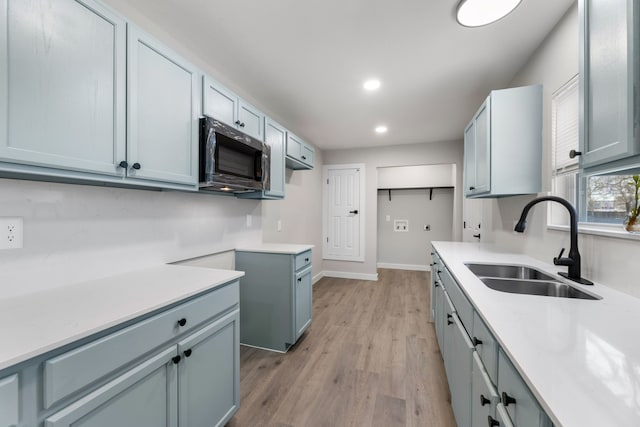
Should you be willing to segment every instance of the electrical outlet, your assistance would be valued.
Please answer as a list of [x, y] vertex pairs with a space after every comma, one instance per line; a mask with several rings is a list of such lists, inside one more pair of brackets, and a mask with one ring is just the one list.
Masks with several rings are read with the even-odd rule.
[[397, 232], [408, 232], [409, 230], [409, 225], [408, 220], [404, 220], [400, 219], [402, 220], [394, 220], [394, 231]]
[[0, 249], [18, 249], [23, 247], [23, 219], [19, 217], [4, 217], [0, 219]]

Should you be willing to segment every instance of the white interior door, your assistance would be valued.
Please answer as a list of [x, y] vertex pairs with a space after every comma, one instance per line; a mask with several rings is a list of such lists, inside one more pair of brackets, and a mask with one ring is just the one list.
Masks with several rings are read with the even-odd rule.
[[336, 165], [325, 167], [325, 192], [324, 199], [325, 203], [324, 258], [330, 259], [354, 261], [364, 261], [363, 252], [364, 248], [362, 227], [364, 223], [362, 210], [364, 206], [363, 199], [364, 165]]

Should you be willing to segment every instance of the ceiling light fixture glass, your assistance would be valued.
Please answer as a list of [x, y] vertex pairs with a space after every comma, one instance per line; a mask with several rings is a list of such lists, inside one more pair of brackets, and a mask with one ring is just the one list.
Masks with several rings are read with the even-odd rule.
[[458, 5], [456, 14], [456, 18], [459, 24], [466, 27], [478, 27], [490, 24], [503, 18], [513, 11], [523, 0], [462, 0]]
[[381, 87], [381, 83], [379, 80], [375, 79], [371, 79], [366, 81], [365, 81], [363, 85], [364, 89], [368, 91], [372, 91], [376, 90]]
[[375, 127], [375, 132], [379, 134], [382, 134], [387, 132], [388, 128], [386, 126], [382, 125]]

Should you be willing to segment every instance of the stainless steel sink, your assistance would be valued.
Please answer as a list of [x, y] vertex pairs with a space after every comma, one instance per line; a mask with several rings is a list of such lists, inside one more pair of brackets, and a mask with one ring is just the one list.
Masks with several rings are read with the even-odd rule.
[[513, 293], [568, 298], [574, 298], [592, 300], [602, 299], [562, 282], [557, 278], [531, 267], [516, 265], [484, 264], [467, 263], [466, 266], [489, 288], [499, 291]]
[[514, 265], [482, 264], [468, 263], [470, 264], [465, 264], [476, 276], [481, 277], [509, 278], [514, 279], [525, 279], [538, 280], [557, 281], [557, 279], [536, 269], [530, 267]]
[[480, 277], [480, 280], [487, 286], [492, 289], [504, 292], [534, 295], [595, 300], [600, 298], [582, 291], [562, 282], [542, 280], [527, 280], [509, 279], [486, 277]]

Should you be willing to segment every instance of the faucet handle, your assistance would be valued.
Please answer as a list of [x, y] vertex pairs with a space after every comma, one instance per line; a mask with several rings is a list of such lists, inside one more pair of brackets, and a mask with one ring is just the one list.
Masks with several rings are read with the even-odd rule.
[[554, 265], [568, 266], [573, 265], [574, 261], [572, 258], [563, 258], [562, 256], [566, 248], [562, 248], [558, 256], [553, 258], [553, 261]]
[[563, 254], [565, 250], [565, 248], [562, 248], [558, 256], [554, 258], [554, 264], [558, 265], [556, 263], [556, 261], [561, 259]]

